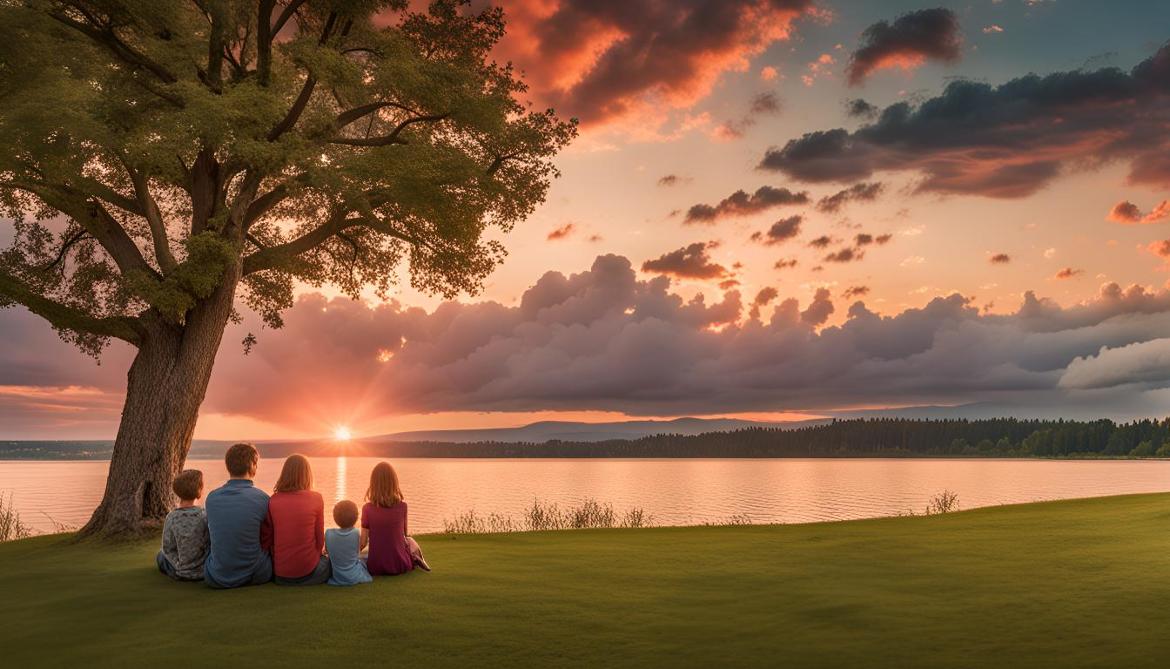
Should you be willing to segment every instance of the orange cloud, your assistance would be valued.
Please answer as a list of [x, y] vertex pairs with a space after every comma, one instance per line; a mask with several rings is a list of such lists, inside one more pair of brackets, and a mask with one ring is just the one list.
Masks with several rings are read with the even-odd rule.
[[[650, 118], [661, 125], [663, 109], [686, 109], [707, 95], [724, 72], [748, 70], [751, 59], [775, 42], [790, 38], [796, 18], [817, 13], [811, 0], [710, 0], [688, 3], [603, 3], [590, 0], [519, 0], [504, 7], [509, 30], [494, 54], [501, 60], [512, 60], [524, 71], [536, 104], [552, 106], [563, 114], [578, 117], [586, 128], [632, 118], [631, 127]], [[774, 68], [761, 75], [766, 79], [777, 74]]]

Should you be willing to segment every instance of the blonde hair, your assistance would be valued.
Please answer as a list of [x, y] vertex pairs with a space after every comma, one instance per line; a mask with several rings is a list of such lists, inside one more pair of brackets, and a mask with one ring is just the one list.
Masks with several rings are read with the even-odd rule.
[[313, 486], [313, 478], [311, 469], [308, 459], [300, 454], [294, 454], [286, 458], [279, 477], [274, 488], [274, 493], [311, 490]]
[[369, 487], [366, 494], [366, 500], [380, 507], [391, 507], [404, 499], [397, 474], [393, 467], [388, 462], [380, 462], [372, 469]]

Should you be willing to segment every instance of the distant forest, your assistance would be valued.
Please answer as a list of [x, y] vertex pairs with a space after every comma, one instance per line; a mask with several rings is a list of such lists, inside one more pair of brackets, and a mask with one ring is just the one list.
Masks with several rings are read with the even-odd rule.
[[[794, 428], [753, 428], [688, 436], [665, 434], [634, 439], [593, 442], [551, 441], [540, 443], [484, 442], [459, 443], [439, 442], [381, 442], [354, 440], [343, 451], [352, 456], [460, 458], [771, 458], [794, 457], [1029, 457], [1068, 458], [1153, 457], [1170, 458], [1170, 419], [1159, 421], [1145, 420], [1120, 424], [1105, 419], [1092, 421], [996, 419], [989, 420], [872, 418], [868, 419], [839, 419], [827, 424]], [[111, 442], [24, 442], [0, 442], [0, 459], [109, 459]], [[341, 453], [336, 442], [258, 443], [263, 457], [283, 457], [295, 452], [327, 458]], [[189, 458], [221, 458], [227, 442], [202, 441], [193, 445]]]
[[836, 420], [828, 424], [791, 429], [777, 428], [753, 428], [688, 436], [666, 434], [635, 439], [594, 442], [551, 441], [542, 443], [511, 443], [489, 442], [457, 443], [422, 442], [366, 444], [367, 449], [383, 456], [414, 457], [520, 458], [527, 457], [562, 458], [767, 458], [790, 457], [1043, 457], [1068, 458], [1119, 457], [1170, 457], [1170, 419], [1159, 421], [1145, 420], [1122, 424], [1105, 419], [1092, 421], [996, 419], [978, 420], [923, 420], [880, 418]]

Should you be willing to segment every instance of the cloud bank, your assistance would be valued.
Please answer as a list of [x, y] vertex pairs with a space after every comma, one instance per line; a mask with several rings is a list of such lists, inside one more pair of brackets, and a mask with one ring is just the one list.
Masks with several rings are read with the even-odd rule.
[[[1163, 413], [1170, 381], [1165, 334], [1170, 331], [1170, 292], [1106, 284], [1095, 299], [1067, 308], [1029, 292], [1019, 310], [1009, 315], [981, 314], [969, 298], [954, 294], [893, 315], [877, 314], [860, 301], [838, 304], [824, 287], [804, 304], [771, 288], [761, 289], [747, 305], [735, 289], [715, 301], [678, 296], [667, 276], [640, 278], [626, 257], [599, 255], [589, 270], [575, 274], [545, 273], [513, 307], [493, 302], [445, 303], [432, 310], [303, 294], [286, 314], [286, 329], [263, 332], [251, 356], [234, 346], [249, 329], [248, 323], [229, 328], [203, 411], [311, 427], [344, 417], [464, 411], [603, 410], [639, 415], [843, 409], [848, 407], [993, 402], [1029, 414], [1127, 417]], [[0, 415], [44, 422], [71, 416], [101, 416], [115, 422], [128, 359], [127, 348], [112, 349], [100, 368], [48, 335], [48, 329], [23, 311], [5, 310], [0, 318], [14, 345], [0, 353]], [[851, 286], [842, 292], [851, 297], [865, 296], [865, 286]]]
[[870, 178], [876, 172], [909, 172], [919, 176], [918, 191], [1006, 198], [1026, 197], [1038, 191], [1066, 170], [1097, 167], [1116, 160], [1129, 164], [1129, 183], [1160, 188], [1170, 187], [1170, 70], [1169, 43], [1128, 72], [1115, 68], [1024, 76], [997, 86], [966, 80], [952, 81], [940, 95], [916, 105], [897, 103], [884, 109], [878, 119], [851, 132], [842, 128], [810, 132], [779, 147], [767, 150], [758, 167], [803, 181], [851, 183]]
[[[431, 312], [304, 295], [290, 312], [288, 330], [265, 335], [253, 355], [226, 363], [208, 408], [230, 408], [275, 419], [296, 411], [288, 389], [316, 389], [319, 376], [349, 376], [384, 411], [417, 412], [468, 410], [601, 409], [654, 415], [769, 410], [812, 410], [866, 405], [1014, 401], [1025, 407], [1064, 398], [1072, 411], [1089, 387], [1106, 412], [1110, 401], [1141, 403], [1130, 385], [1115, 397], [1101, 391], [1129, 384], [1170, 383], [1160, 357], [1149, 364], [1133, 363], [1121, 374], [1086, 382], [1085, 360], [1113, 349], [1160, 339], [1170, 327], [1170, 293], [1107, 285], [1093, 301], [1065, 308], [1029, 293], [1019, 311], [1010, 315], [981, 315], [969, 299], [956, 294], [892, 316], [881, 316], [857, 301], [847, 307], [844, 321], [824, 327], [839, 310], [827, 289], [820, 289], [806, 305], [762, 291], [746, 306], [734, 290], [714, 304], [673, 294], [666, 278], [639, 279], [625, 257], [599, 256], [590, 270], [576, 274], [546, 273], [513, 308], [494, 303], [446, 304]], [[755, 307], [759, 317], [744, 317], [745, 306]]]

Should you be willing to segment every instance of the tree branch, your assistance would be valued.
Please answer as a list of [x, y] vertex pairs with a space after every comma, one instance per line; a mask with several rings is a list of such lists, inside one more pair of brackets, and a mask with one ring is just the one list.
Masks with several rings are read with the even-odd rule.
[[306, 0], [291, 0], [281, 13], [272, 27], [270, 32], [273, 36], [277, 35], [305, 1]]
[[243, 227], [246, 232], [255, 221], [262, 217], [286, 197], [288, 192], [288, 188], [286, 184], [280, 184], [251, 202], [246, 211], [243, 218]]
[[267, 86], [270, 80], [272, 44], [271, 15], [275, 5], [275, 0], [260, 0], [258, 7], [256, 44], [257, 52], [257, 70], [261, 86]]
[[10, 300], [25, 306], [33, 313], [45, 319], [56, 328], [64, 329], [106, 337], [114, 337], [138, 346], [141, 341], [141, 334], [134, 318], [118, 317], [97, 318], [76, 309], [47, 298], [32, 290], [17, 278], [0, 268], [0, 294]]
[[408, 141], [398, 136], [408, 127], [416, 123], [441, 121], [449, 117], [449, 113], [442, 114], [417, 116], [405, 120], [398, 124], [390, 134], [385, 136], [358, 138], [338, 137], [330, 139], [328, 143], [343, 145], [366, 147], [378, 147], [396, 144], [406, 144]]
[[70, 248], [75, 244], [79, 242], [90, 235], [84, 228], [78, 230], [64, 241], [55, 259], [43, 267], [40, 271], [47, 272], [57, 265], [63, 262]]
[[[312, 72], [308, 72], [306, 80], [300, 92], [284, 118], [270, 131], [267, 137], [269, 142], [274, 142], [284, 133], [289, 130], [296, 124], [311, 98], [317, 83], [317, 79]], [[318, 42], [318, 47], [326, 44], [333, 32], [337, 17], [337, 12], [331, 12], [328, 17], [321, 36]], [[342, 29], [342, 35], [347, 34], [353, 22], [349, 20]]]
[[488, 176], [492, 176], [501, 168], [506, 161], [519, 158], [521, 154], [517, 153], [498, 155], [484, 173]]
[[364, 117], [381, 109], [391, 106], [396, 106], [396, 104], [391, 102], [383, 102], [381, 101], [359, 106], [348, 110], [339, 114], [335, 120], [335, 126], [339, 129]]
[[316, 77], [309, 73], [303, 86], [296, 99], [283, 119], [271, 129], [267, 136], [268, 142], [274, 142], [285, 132], [293, 127], [308, 104], [317, 83]]
[[49, 206], [69, 216], [86, 230], [103, 248], [114, 261], [124, 276], [137, 271], [158, 278], [158, 274], [147, 262], [136, 245], [119, 222], [95, 199], [68, 186], [39, 183], [5, 181], [0, 183], [0, 188], [5, 187], [13, 188], [33, 194]]
[[129, 46], [118, 37], [111, 25], [107, 24], [102, 25], [97, 22], [97, 17], [75, 3], [68, 4], [88, 18], [92, 23], [79, 21], [59, 11], [48, 11], [49, 16], [59, 22], [80, 32], [99, 44], [104, 45], [115, 57], [136, 69], [145, 69], [153, 74], [164, 83], [169, 84], [178, 82], [177, 77], [163, 66]]
[[242, 275], [246, 276], [256, 272], [274, 268], [283, 260], [295, 257], [312, 250], [326, 241], [331, 237], [351, 228], [364, 227], [418, 246], [434, 249], [424, 241], [413, 237], [383, 221], [360, 216], [347, 218], [343, 212], [334, 215], [325, 223], [285, 243], [265, 248], [244, 258]]
[[158, 263], [164, 274], [168, 274], [177, 268], [178, 264], [171, 251], [165, 222], [155, 200], [150, 191], [148, 181], [142, 173], [134, 169], [123, 161], [124, 166], [131, 178], [137, 197], [142, 209], [142, 213], [150, 228], [154, 251]]

